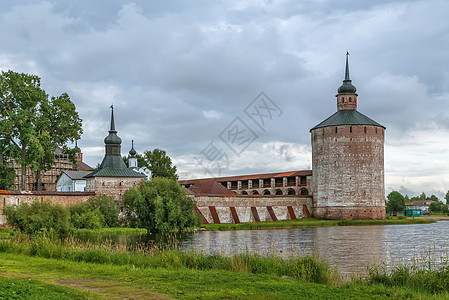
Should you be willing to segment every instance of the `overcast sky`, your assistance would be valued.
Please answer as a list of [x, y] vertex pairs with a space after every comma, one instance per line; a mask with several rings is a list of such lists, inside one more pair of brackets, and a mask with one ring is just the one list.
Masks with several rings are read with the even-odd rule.
[[[395, 189], [412, 197], [422, 192], [442, 197], [449, 188], [449, 34], [449, 1], [371, 1], [295, 0], [265, 1], [261, 0], [211, 1], [122, 1], [112, 0], [48, 1], [0, 1], [0, 69], [36, 74], [42, 78], [42, 87], [53, 97], [68, 92], [83, 121], [84, 134], [78, 144], [84, 153], [85, 162], [94, 167], [104, 156], [103, 140], [109, 128], [110, 104], [114, 104], [117, 131], [122, 140], [122, 155], [128, 154], [133, 139], [138, 153], [156, 148], [164, 149], [172, 157], [182, 179], [223, 175], [235, 175], [311, 169], [311, 150], [309, 130], [336, 111], [336, 92], [344, 77], [345, 52], [349, 49], [351, 77], [358, 93], [358, 110], [386, 127], [385, 158], [385, 174], [386, 194]], [[251, 119], [251, 113], [264, 102], [270, 110], [259, 109], [268, 117]], [[256, 99], [262, 91], [267, 95]], [[243, 131], [243, 135], [231, 135]]]

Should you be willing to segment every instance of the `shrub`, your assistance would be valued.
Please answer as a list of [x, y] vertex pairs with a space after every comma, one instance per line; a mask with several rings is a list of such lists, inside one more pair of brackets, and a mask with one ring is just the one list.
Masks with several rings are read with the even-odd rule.
[[15, 228], [30, 234], [35, 234], [42, 231], [50, 231], [60, 235], [65, 234], [69, 231], [70, 226], [69, 217], [69, 213], [67, 209], [60, 205], [54, 205], [49, 201], [40, 202], [39, 200], [35, 200], [31, 204], [27, 203], [23, 203], [19, 205], [9, 205], [5, 207], [3, 212], [6, 217], [8, 223]]
[[145, 228], [149, 231], [160, 231], [165, 232], [195, 225], [199, 225], [198, 219], [194, 211], [195, 203], [192, 199], [185, 195], [185, 192], [175, 179], [161, 178], [156, 177], [149, 181], [144, 181], [136, 188], [132, 188], [125, 192], [123, 199], [123, 211], [126, 221], [131, 225]]
[[106, 194], [101, 194], [88, 199], [87, 202], [90, 206], [92, 210], [97, 210], [102, 214], [104, 219], [104, 223], [106, 227], [116, 227], [120, 225], [119, 218], [119, 211], [120, 213], [118, 201], [113, 198], [113, 197], [105, 195]]
[[119, 211], [118, 202], [112, 197], [103, 194], [90, 198], [85, 202], [70, 206], [70, 210], [71, 222], [74, 228], [80, 228], [95, 229], [105, 227], [114, 227], [119, 225]]

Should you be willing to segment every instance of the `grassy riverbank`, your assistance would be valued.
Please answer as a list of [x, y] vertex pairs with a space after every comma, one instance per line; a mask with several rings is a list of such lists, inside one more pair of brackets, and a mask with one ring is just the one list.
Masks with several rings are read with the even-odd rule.
[[[381, 266], [371, 268], [365, 277], [345, 281], [328, 262], [313, 256], [297, 256], [286, 259], [270, 254], [245, 253], [229, 257], [217, 254], [205, 254], [192, 251], [183, 252], [178, 250], [163, 251], [159, 248], [141, 249], [131, 253], [120, 247], [107, 244], [99, 245], [80, 242], [72, 238], [62, 241], [42, 236], [31, 239], [23, 236], [16, 236], [9, 240], [0, 240], [0, 298], [4, 295], [22, 295], [42, 292], [42, 299], [85, 299], [108, 298], [114, 299], [179, 298], [189, 299], [193, 298], [294, 299], [385, 299], [392, 298], [415, 299], [449, 299], [449, 266], [448, 262], [438, 267], [431, 263], [416, 261], [414, 265], [397, 267], [391, 271]], [[14, 299], [28, 299], [25, 295]]]
[[294, 228], [307, 227], [341, 226], [356, 226], [379, 225], [393, 225], [416, 224], [420, 224], [435, 223], [439, 219], [420, 217], [413, 218], [401, 217], [395, 217], [384, 220], [324, 220], [312, 218], [308, 218], [293, 220], [285, 220], [273, 222], [261, 222], [233, 224], [206, 224], [201, 226], [204, 228], [210, 230], [245, 230], [268, 229]]

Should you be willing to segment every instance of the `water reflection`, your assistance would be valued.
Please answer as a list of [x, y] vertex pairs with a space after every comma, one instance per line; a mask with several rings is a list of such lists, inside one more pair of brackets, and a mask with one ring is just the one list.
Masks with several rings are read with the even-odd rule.
[[219, 253], [226, 255], [248, 252], [253, 253], [273, 253], [284, 257], [297, 254], [316, 254], [327, 259], [337, 266], [340, 272], [346, 274], [366, 272], [366, 265], [385, 263], [390, 266], [402, 260], [409, 260], [414, 256], [426, 254], [432, 247], [433, 259], [438, 260], [442, 255], [447, 257], [449, 242], [446, 235], [449, 228], [449, 222], [440, 222], [432, 224], [398, 225], [364, 226], [342, 226], [250, 231], [203, 231], [195, 233], [186, 233], [175, 235], [163, 235], [159, 234], [145, 235], [122, 235], [84, 236], [83, 239], [110, 239], [111, 243], [125, 244], [130, 250], [137, 245], [141, 247], [151, 247], [158, 243], [171, 246], [175, 240], [179, 242], [178, 248], [187, 249], [193, 249], [203, 251], [207, 253]]

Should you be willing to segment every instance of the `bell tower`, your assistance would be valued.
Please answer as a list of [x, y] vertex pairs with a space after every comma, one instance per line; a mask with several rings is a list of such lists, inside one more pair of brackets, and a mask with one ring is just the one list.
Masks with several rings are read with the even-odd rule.
[[336, 95], [337, 99], [337, 111], [346, 110], [357, 110], [357, 100], [356, 87], [352, 84], [352, 80], [350, 79], [349, 68], [349, 61], [348, 63], [349, 51], [346, 54], [346, 61], [345, 78], [342, 85], [338, 89], [338, 94]]

